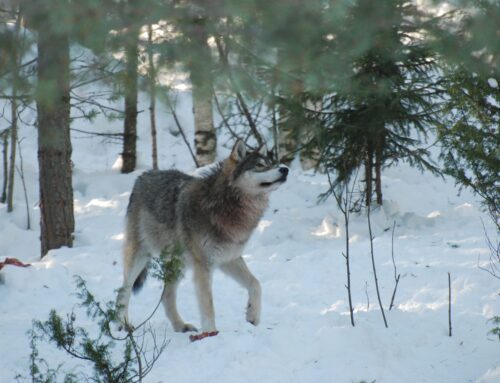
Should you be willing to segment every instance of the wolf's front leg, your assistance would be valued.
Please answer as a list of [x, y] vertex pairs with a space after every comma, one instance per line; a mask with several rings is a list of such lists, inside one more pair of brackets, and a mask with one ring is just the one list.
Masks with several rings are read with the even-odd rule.
[[162, 296], [162, 300], [165, 310], [167, 316], [176, 332], [180, 332], [197, 331], [195, 327], [189, 323], [185, 323], [177, 311], [176, 296], [178, 281], [173, 282], [167, 282], [165, 285], [164, 292]]
[[203, 264], [199, 261], [195, 261], [193, 264], [193, 274], [198, 303], [201, 316], [202, 326], [202, 333], [212, 333], [217, 332], [215, 322], [215, 318], [213, 301], [212, 290], [212, 269], [209, 265]]
[[259, 325], [261, 312], [261, 287], [259, 282], [251, 273], [242, 257], [236, 259], [221, 265], [221, 270], [231, 277], [241, 285], [247, 289], [249, 297], [247, 307], [246, 320], [255, 326]]

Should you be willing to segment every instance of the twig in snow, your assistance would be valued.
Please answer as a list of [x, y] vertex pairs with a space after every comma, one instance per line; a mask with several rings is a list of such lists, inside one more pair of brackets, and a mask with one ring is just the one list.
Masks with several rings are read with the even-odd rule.
[[449, 271], [448, 274], [448, 290], [449, 294], [448, 311], [448, 315], [449, 333], [449, 337], [453, 336], [452, 335], [452, 328], [451, 309], [451, 277]]
[[370, 303], [368, 291], [368, 283], [369, 282], [365, 281], [365, 293], [367, 301], [367, 311], [369, 311], [370, 305]]

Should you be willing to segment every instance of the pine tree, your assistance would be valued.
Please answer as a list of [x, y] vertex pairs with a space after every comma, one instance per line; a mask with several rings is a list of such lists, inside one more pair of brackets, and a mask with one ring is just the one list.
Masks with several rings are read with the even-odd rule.
[[312, 117], [320, 118], [322, 124], [317, 142], [322, 148], [322, 154], [325, 167], [337, 171], [336, 182], [345, 182], [355, 170], [362, 166], [365, 172], [365, 202], [370, 205], [374, 187], [378, 205], [383, 203], [382, 193], [381, 168], [403, 160], [421, 169], [427, 169], [437, 173], [439, 169], [430, 161], [428, 151], [420, 146], [421, 140], [433, 126], [439, 122], [440, 96], [443, 92], [438, 74], [436, 56], [426, 44], [425, 29], [435, 21], [410, 3], [399, 0], [386, 0], [378, 2], [359, 0], [349, 10], [342, 26], [335, 37], [334, 47], [338, 53], [338, 58], [349, 71], [336, 75], [336, 82], [326, 102], [326, 109]]
[[37, 76], [38, 81], [35, 97], [37, 108], [38, 150], [40, 193], [41, 253], [43, 257], [49, 250], [65, 246], [71, 247], [73, 243], [73, 234], [75, 225], [73, 207], [73, 200], [70, 127], [70, 59], [69, 51], [70, 21], [71, 14], [68, 1], [63, 0], [54, 0], [41, 3], [36, 7], [24, 8], [28, 18], [28, 25], [34, 28], [38, 33], [38, 65]]
[[500, 49], [496, 35], [499, 29], [500, 3], [476, 0], [464, 3], [469, 7], [468, 12], [457, 12], [459, 16], [453, 27], [436, 34], [436, 47], [446, 64], [444, 75], [447, 94], [445, 109], [447, 119], [439, 126], [438, 135], [441, 146], [441, 157], [444, 163], [444, 172], [455, 178], [458, 185], [469, 188], [482, 198], [484, 207], [488, 210], [493, 221], [500, 232], [500, 194], [498, 182], [500, 171], [500, 87], [500, 69], [498, 65], [500, 57]]
[[461, 187], [468, 187], [481, 197], [485, 207], [500, 232], [500, 190], [498, 185], [500, 172], [500, 89], [497, 81], [494, 77], [484, 76], [472, 73], [463, 67], [453, 69], [447, 77], [447, 89], [449, 96], [446, 109], [449, 118], [446, 124], [441, 125], [438, 131], [442, 149], [441, 156], [443, 160], [445, 173], [451, 175]]

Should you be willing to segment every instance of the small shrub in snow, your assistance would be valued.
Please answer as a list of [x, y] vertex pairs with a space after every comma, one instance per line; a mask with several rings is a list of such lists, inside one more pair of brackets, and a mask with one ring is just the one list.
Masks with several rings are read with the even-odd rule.
[[493, 316], [489, 321], [495, 326], [487, 333], [498, 337], [499, 342], [500, 340], [500, 316]]
[[[116, 320], [117, 314], [114, 308], [114, 302], [108, 302], [103, 306], [87, 288], [85, 281], [81, 277], [76, 277], [77, 295], [80, 301], [79, 306], [86, 309], [87, 318], [98, 325], [92, 332], [78, 324], [76, 315], [74, 311], [64, 317], [52, 309], [46, 321], [34, 320], [32, 329], [29, 333], [31, 348], [29, 377], [17, 376], [18, 381], [30, 381], [34, 383], [49, 383], [63, 381], [64, 383], [79, 382], [114, 383], [126, 383], [140, 382], [151, 371], [154, 364], [169, 342], [164, 337], [159, 340], [155, 332], [150, 328], [145, 328], [128, 331], [124, 337], [117, 337], [112, 331], [111, 323]], [[37, 343], [42, 340], [47, 341], [65, 352], [80, 363], [79, 367], [73, 367], [68, 370], [65, 364], [55, 368], [51, 367], [39, 354]]]

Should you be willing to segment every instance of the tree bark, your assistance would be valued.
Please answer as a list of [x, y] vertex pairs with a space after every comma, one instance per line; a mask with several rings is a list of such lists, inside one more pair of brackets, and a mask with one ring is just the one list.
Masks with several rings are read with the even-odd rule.
[[210, 50], [207, 41], [208, 37], [206, 29], [206, 18], [200, 17], [194, 21], [194, 28], [192, 34], [194, 47], [197, 55], [192, 61], [190, 67], [190, 76], [192, 84], [192, 95], [195, 130], [195, 142], [196, 158], [199, 165], [203, 166], [214, 162], [216, 157], [216, 135], [213, 120], [212, 95], [212, 60]]
[[137, 28], [131, 28], [128, 32], [127, 40], [125, 49], [126, 53], [126, 63], [124, 89], [125, 87], [125, 108], [124, 131], [124, 136], [122, 158], [122, 173], [129, 173], [135, 170], [136, 164], [137, 119], [138, 111], [137, 107], [138, 93], [138, 74], [137, 70], [138, 64], [138, 36], [139, 32]]
[[43, 258], [50, 249], [54, 249], [64, 246], [72, 247], [74, 227], [72, 178], [71, 156], [72, 150], [70, 138], [70, 98], [69, 47], [68, 36], [52, 31], [52, 26], [44, 24], [38, 30], [38, 88], [36, 94], [38, 132], [38, 151], [40, 194], [41, 253]]

